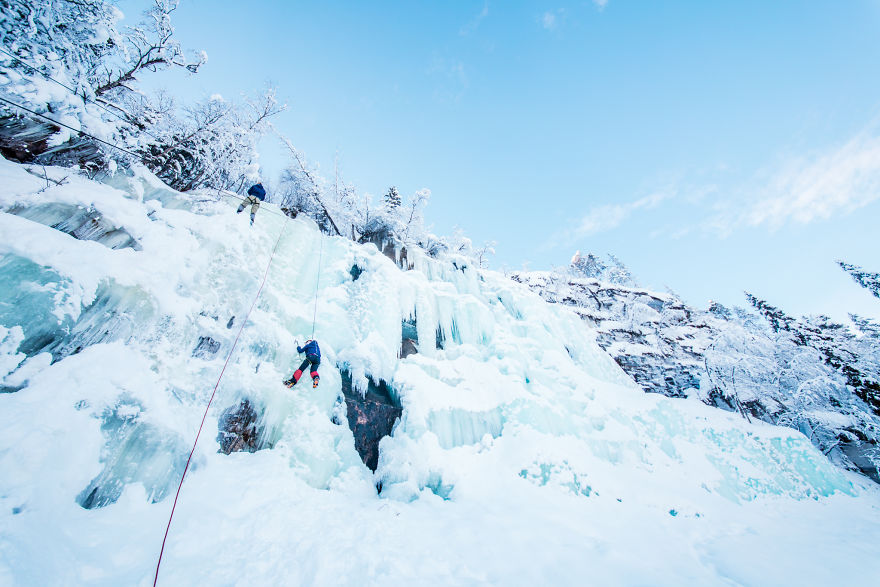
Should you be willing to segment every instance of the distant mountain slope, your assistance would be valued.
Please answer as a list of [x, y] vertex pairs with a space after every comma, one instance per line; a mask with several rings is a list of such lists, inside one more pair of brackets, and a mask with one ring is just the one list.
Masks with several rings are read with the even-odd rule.
[[[597, 341], [645, 391], [678, 398], [695, 397], [710, 405], [741, 413], [744, 417], [800, 429], [828, 457], [842, 467], [862, 472], [880, 483], [880, 420], [877, 409], [865, 401], [851, 385], [847, 370], [858, 369], [863, 378], [880, 379], [880, 338], [870, 333], [845, 334], [840, 327], [820, 318], [799, 320], [801, 330], [812, 328], [816, 335], [799, 338], [780, 328], [777, 332], [759, 315], [737, 308], [729, 309], [714, 303], [707, 312], [690, 307], [672, 294], [655, 292], [634, 286], [631, 276], [615, 258], [607, 265], [592, 255], [585, 258], [577, 255], [568, 271], [548, 272], [514, 272], [511, 279], [527, 285], [548, 301], [570, 307], [597, 336]], [[829, 360], [828, 346], [838, 341], [831, 357], [844, 356], [848, 364]]]

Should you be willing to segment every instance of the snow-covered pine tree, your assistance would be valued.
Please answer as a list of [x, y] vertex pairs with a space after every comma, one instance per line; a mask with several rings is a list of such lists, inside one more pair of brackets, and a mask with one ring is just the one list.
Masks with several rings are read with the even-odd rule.
[[839, 260], [838, 265], [852, 277], [858, 284], [867, 289], [876, 297], [880, 298], [880, 273], [874, 273], [868, 272], [858, 266], [846, 263]]
[[600, 280], [608, 267], [603, 263], [594, 254], [589, 254], [583, 258], [579, 250], [577, 251], [570, 262], [570, 266], [573, 272], [578, 275], [584, 277]]
[[400, 207], [402, 200], [396, 186], [391, 186], [388, 191], [384, 196], [384, 200], [386, 208], [390, 210], [394, 210]]
[[606, 274], [607, 280], [618, 285], [631, 286], [635, 286], [636, 284], [632, 274], [626, 265], [613, 255], [608, 253], [608, 257], [612, 265], [606, 269]]
[[765, 301], [757, 298], [748, 292], [743, 292], [749, 302], [769, 323], [774, 332], [786, 331], [792, 334], [797, 344], [806, 344], [802, 334], [794, 327], [795, 323], [794, 319], [788, 316], [781, 310], [769, 304]]

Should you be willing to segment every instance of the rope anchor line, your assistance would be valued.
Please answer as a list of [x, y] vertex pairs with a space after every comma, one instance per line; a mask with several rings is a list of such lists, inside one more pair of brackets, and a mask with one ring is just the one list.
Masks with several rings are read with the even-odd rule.
[[231, 358], [250, 315], [260, 297], [266, 282], [269, 270], [287, 225], [287, 221], [285, 220], [270, 256], [265, 269], [261, 284], [246, 315], [242, 321], [238, 332], [230, 349], [206, 407], [194, 442], [179, 483], [163, 539], [161, 548], [157, 563], [153, 586], [156, 587], [160, 568], [165, 546], [173, 517], [184, 480], [198, 442], [209, 410]]
[[316, 319], [318, 303], [318, 295], [323, 252], [323, 247], [324, 241], [322, 233], [319, 230], [319, 237], [321, 240], [318, 268], [316, 278], [316, 283], [314, 299], [314, 305], [313, 322], [311, 335], [311, 339], [314, 339], [316, 324]]

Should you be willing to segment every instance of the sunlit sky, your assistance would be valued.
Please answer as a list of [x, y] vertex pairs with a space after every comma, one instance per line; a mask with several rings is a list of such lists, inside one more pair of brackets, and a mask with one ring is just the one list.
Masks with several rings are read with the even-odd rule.
[[[315, 2], [183, 0], [174, 16], [177, 35], [186, 48], [206, 51], [210, 60], [195, 77], [166, 72], [142, 78], [146, 88], [164, 87], [184, 103], [217, 94], [233, 101], [272, 82], [289, 109], [274, 122], [327, 178], [333, 177], [336, 160], [343, 179], [377, 198], [394, 184], [405, 197], [424, 187], [433, 192], [425, 217], [435, 233], [449, 235], [458, 226], [477, 244], [497, 242], [491, 266], [498, 269], [547, 269], [566, 265], [575, 251], [613, 254], [626, 263], [642, 285], [663, 291], [668, 287], [699, 308], [711, 300], [744, 306], [744, 289], [793, 314], [824, 313], [843, 320], [849, 311], [880, 318], [880, 303], [834, 264], [837, 258], [880, 272], [880, 0], [822, 1], [653, 2], [625, 0], [570, 2]], [[264, 175], [272, 184], [286, 162], [276, 140], [261, 144]], [[143, 0], [119, 2], [130, 23], [147, 5]]]

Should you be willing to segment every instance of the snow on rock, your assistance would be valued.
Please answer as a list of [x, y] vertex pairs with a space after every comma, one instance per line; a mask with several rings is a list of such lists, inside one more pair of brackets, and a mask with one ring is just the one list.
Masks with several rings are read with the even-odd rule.
[[[158, 581], [173, 584], [683, 584], [859, 583], [880, 573], [880, 490], [863, 478], [834, 467], [796, 430], [747, 421], [698, 402], [644, 393], [603, 350], [571, 309], [551, 304], [500, 274], [408, 251], [406, 272], [374, 247], [323, 235], [309, 218], [286, 219], [269, 203], [260, 208], [253, 228], [224, 201], [199, 203], [164, 188], [142, 171], [118, 172], [103, 185], [77, 177], [45, 190], [19, 166], [0, 161], [3, 206], [87, 205], [135, 237], [140, 247], [114, 248], [72, 236], [26, 217], [0, 212], [1, 295], [0, 348], [6, 393], [0, 394], [0, 582], [12, 584], [150, 584], [174, 491], [209, 398], [233, 346], [204, 430], [230, 430], [229, 415], [251, 405], [242, 426], [259, 437], [246, 451], [224, 452], [211, 433], [201, 434], [171, 527]], [[389, 405], [400, 410], [378, 442], [375, 473], [363, 463], [347, 420], [347, 401], [384, 386]], [[301, 361], [294, 349], [313, 333], [323, 348], [320, 386], [288, 389], [281, 383]], [[275, 243], [279, 242], [261, 297], [248, 315]], [[403, 327], [417, 352], [400, 359]], [[217, 352], [192, 353], [210, 338]]]
[[837, 335], [845, 352], [828, 353], [772, 329], [761, 317], [738, 308], [729, 309], [714, 303], [707, 312], [692, 308], [673, 295], [635, 287], [625, 267], [613, 257], [611, 270], [593, 255], [584, 258], [577, 253], [568, 271], [513, 272], [511, 279], [527, 285], [547, 301], [567, 306], [583, 320], [586, 328], [597, 333], [597, 342], [645, 391], [678, 398], [693, 397], [720, 408], [770, 423], [796, 428], [810, 438], [820, 451], [841, 467], [861, 472], [880, 484], [880, 412], [864, 401], [848, 384], [845, 369], [869, 386], [877, 378], [878, 338], [866, 336], [845, 338], [838, 333], [847, 330], [839, 325], [826, 326], [826, 318], [807, 325], [827, 347]]

